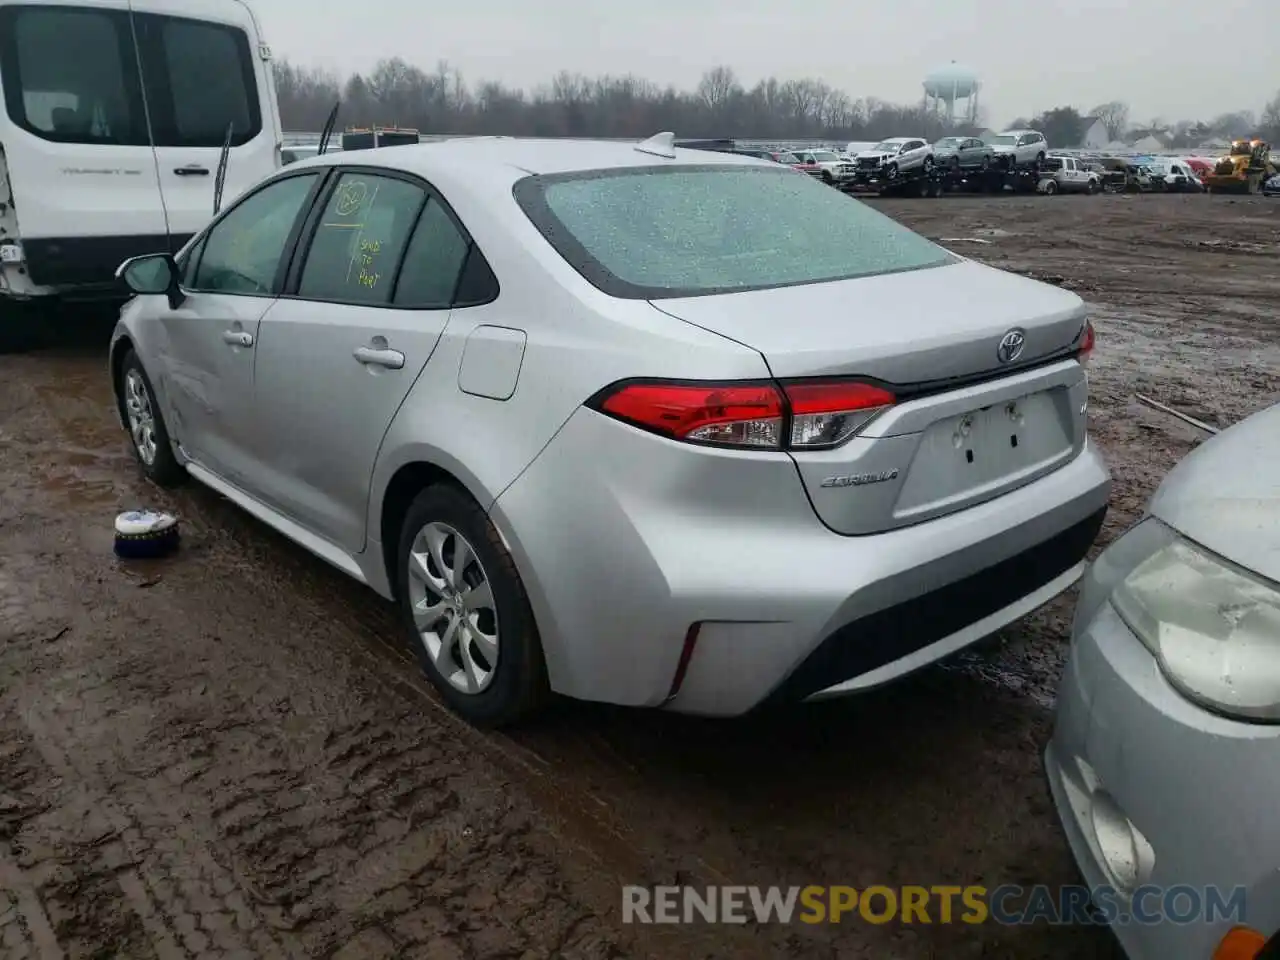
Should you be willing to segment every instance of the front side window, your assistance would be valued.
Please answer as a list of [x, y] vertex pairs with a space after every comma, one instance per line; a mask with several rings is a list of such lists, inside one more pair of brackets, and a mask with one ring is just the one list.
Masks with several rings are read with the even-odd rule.
[[691, 296], [814, 283], [944, 265], [957, 261], [952, 254], [879, 212], [812, 179], [765, 167], [688, 165], [677, 167], [649, 167], [525, 177], [514, 186], [515, 199], [550, 244], [591, 283], [612, 296], [639, 299]]
[[231, 126], [233, 147], [254, 139], [263, 127], [251, 44], [245, 31], [230, 25], [150, 14], [135, 14], [134, 19], [140, 47], [156, 146], [166, 147], [222, 147]]
[[107, 145], [148, 145], [149, 140], [128, 13], [92, 8], [17, 5], [0, 7], [0, 66], [8, 115], [17, 126], [43, 139], [63, 143]]
[[391, 303], [398, 264], [427, 196], [423, 187], [404, 180], [349, 171], [340, 177], [328, 199], [309, 248], [298, 289], [299, 297], [334, 302], [384, 305]]
[[267, 296], [273, 294], [276, 276], [296, 223], [317, 180], [318, 174], [308, 173], [275, 181], [241, 201], [211, 228], [203, 244], [203, 252], [198, 261], [194, 289], [206, 292]]

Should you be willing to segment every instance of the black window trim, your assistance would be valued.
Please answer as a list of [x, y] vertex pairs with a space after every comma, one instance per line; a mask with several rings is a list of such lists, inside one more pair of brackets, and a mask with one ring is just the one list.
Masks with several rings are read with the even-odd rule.
[[208, 290], [195, 286], [181, 286], [182, 292], [224, 296], [248, 297], [259, 299], [278, 299], [283, 286], [289, 265], [292, 260], [300, 231], [314, 207], [317, 195], [323, 185], [330, 179], [332, 168], [322, 167], [299, 169], [287, 169], [263, 181], [242, 195], [188, 242], [191, 254], [199, 257], [192, 276], [197, 278], [207, 245], [207, 238], [220, 224], [243, 204], [270, 187], [286, 180], [301, 177], [315, 177], [316, 180], [299, 210], [285, 244], [270, 291], [263, 293], [251, 293], [236, 291]]
[[[150, 11], [131, 12], [131, 39], [144, 96], [148, 88], [147, 75], [149, 71], [161, 71], [167, 98], [164, 111], [147, 97], [146, 110], [148, 131], [151, 142], [159, 149], [207, 149], [222, 146], [222, 138], [215, 144], [156, 143], [156, 121], [158, 116], [173, 127], [173, 132], [177, 138], [177, 114], [171, 86], [168, 82], [169, 71], [163, 30], [167, 23], [179, 23], [210, 27], [230, 32], [233, 36], [239, 63], [239, 75], [244, 85], [250, 128], [243, 136], [233, 136], [231, 146], [235, 148], [251, 143], [260, 136], [266, 128], [267, 119], [262, 112], [263, 95], [256, 69], [254, 42], [243, 26], [211, 19]], [[157, 25], [155, 31], [140, 29], [153, 22]]]
[[[31, 2], [0, 5], [0, 73], [3, 79], [5, 112], [10, 122], [23, 131], [46, 142], [79, 146], [102, 146], [153, 147], [153, 137], [145, 95], [145, 84], [141, 73], [131, 11], [109, 7], [73, 5], [59, 6]], [[115, 31], [125, 100], [130, 113], [131, 134], [141, 129], [144, 138], [139, 143], [134, 136], [126, 143], [115, 143], [90, 139], [63, 139], [33, 126], [27, 114], [17, 49], [16, 25], [19, 17], [31, 11], [103, 15]]]
[[[757, 175], [792, 176], [791, 168], [775, 169], [768, 167], [719, 164], [682, 164], [677, 167], [652, 165], [616, 167], [545, 174], [531, 174], [516, 181], [511, 190], [517, 204], [553, 250], [588, 283], [607, 296], [627, 300], [657, 300], [682, 299], [831, 283], [857, 278], [907, 273], [959, 263], [961, 258], [937, 244], [941, 258], [934, 262], [873, 272], [786, 282], [711, 288], [656, 287], [634, 284], [615, 275], [587, 250], [557, 217], [546, 201], [543, 186], [560, 182], [634, 175], [638, 172], [658, 174], [664, 171], [693, 171], [716, 172], [725, 170], [750, 171]], [[843, 196], [849, 202], [859, 202], [852, 198]]]
[[[406, 311], [438, 311], [486, 306], [496, 301], [501, 294], [501, 284], [494, 270], [473, 236], [441, 192], [423, 177], [400, 169], [370, 165], [352, 164], [334, 164], [321, 196], [312, 205], [291, 250], [287, 270], [279, 285], [278, 299], [347, 306]], [[351, 173], [402, 180], [423, 189], [424, 195], [396, 263], [391, 288], [391, 301], [386, 303], [311, 297], [299, 293], [301, 277], [327, 203], [342, 176]], [[422, 216], [431, 202], [437, 202], [467, 245], [447, 306], [420, 306], [394, 303], [405, 258]], [[493, 279], [492, 294], [485, 299], [464, 303], [458, 303], [458, 293], [474, 255], [481, 257]]]

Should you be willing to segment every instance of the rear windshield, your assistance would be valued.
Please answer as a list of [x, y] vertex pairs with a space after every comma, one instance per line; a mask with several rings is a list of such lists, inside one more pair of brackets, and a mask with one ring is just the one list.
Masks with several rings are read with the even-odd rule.
[[637, 300], [704, 295], [823, 282], [939, 266], [957, 261], [952, 254], [864, 204], [792, 169], [721, 165], [689, 165], [677, 167], [636, 168], [526, 177], [515, 185], [514, 198], [552, 246], [593, 285], [612, 296]]

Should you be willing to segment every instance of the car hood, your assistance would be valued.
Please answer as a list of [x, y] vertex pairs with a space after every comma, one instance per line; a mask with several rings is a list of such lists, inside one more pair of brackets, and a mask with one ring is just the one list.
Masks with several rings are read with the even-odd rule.
[[896, 156], [896, 153], [889, 153], [881, 151], [862, 151], [857, 154], [857, 159], [886, 159], [892, 156]]
[[1206, 548], [1273, 581], [1280, 582], [1280, 450], [1275, 439], [1280, 433], [1280, 403], [1249, 417], [1199, 446], [1175, 466], [1159, 487], [1150, 504], [1151, 514]]
[[1012, 152], [1016, 150], [1016, 146], [1012, 144], [990, 144], [991, 149], [996, 152]]

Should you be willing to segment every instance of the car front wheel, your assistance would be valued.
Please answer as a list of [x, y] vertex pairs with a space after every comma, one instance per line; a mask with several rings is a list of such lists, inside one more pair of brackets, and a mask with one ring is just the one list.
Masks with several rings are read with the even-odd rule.
[[517, 570], [496, 529], [476, 502], [454, 486], [434, 485], [421, 492], [409, 508], [401, 528], [398, 553], [398, 603], [422, 670], [452, 710], [477, 727], [497, 728], [525, 718], [543, 704], [549, 692], [544, 659], [532, 611]]
[[159, 407], [152, 384], [135, 352], [131, 348], [123, 359], [117, 388], [133, 451], [145, 475], [160, 487], [173, 487], [185, 480], [186, 472], [174, 455], [170, 438]]

